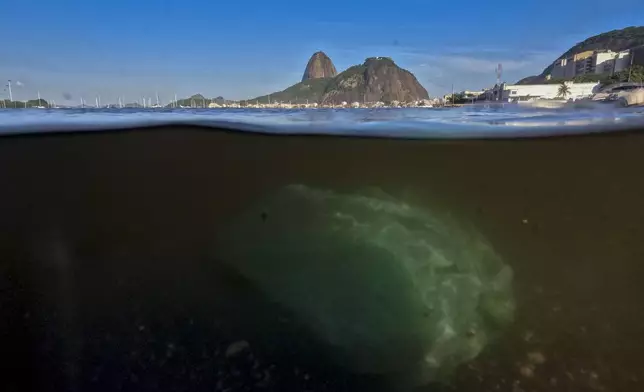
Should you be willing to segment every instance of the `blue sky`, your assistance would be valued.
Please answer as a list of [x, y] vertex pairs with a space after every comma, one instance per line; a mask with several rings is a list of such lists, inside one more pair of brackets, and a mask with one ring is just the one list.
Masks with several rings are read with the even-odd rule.
[[30, 0], [24, 1], [5, 1], [1, 8], [0, 33], [3, 37], [0, 60], [0, 80], [20, 80], [23, 85], [14, 87], [14, 99], [34, 98], [39, 90], [43, 98], [62, 103], [77, 103], [82, 95], [90, 103], [99, 93], [103, 102], [115, 102], [120, 94], [129, 102], [158, 93], [165, 103], [176, 93], [182, 98], [198, 92], [208, 97], [223, 96], [230, 99], [249, 98], [284, 89], [300, 80], [307, 60], [314, 51], [323, 50], [330, 56], [339, 70], [361, 62], [368, 56], [390, 56], [401, 66], [412, 71], [433, 97], [450, 91], [452, 82], [456, 90], [483, 88], [495, 82], [495, 64], [503, 63], [505, 81], [513, 82], [525, 76], [538, 73], [566, 49], [589, 36], [612, 29], [644, 24], [644, 0], [621, 0], [618, 4], [596, 0], [551, 2], [524, 0], [486, 2], [480, 1], [382, 0], [317, 3], [304, 1], [262, 0], [195, 0], [185, 1], [121, 0], [100, 1], [96, 0]]

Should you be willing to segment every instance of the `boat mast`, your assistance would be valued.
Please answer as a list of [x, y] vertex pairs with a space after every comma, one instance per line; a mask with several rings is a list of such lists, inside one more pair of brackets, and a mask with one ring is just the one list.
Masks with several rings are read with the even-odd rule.
[[454, 106], [455, 102], [454, 91], [454, 86], [452, 82], [452, 90], [451, 101], [452, 105], [450, 106]]
[[8, 84], [7, 84], [9, 95], [10, 101], [13, 101], [12, 93], [11, 80], [8, 80]]

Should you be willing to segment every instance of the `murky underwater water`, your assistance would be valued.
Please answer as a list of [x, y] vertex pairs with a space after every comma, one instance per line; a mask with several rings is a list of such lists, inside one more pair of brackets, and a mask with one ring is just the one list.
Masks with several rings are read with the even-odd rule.
[[[273, 261], [291, 257], [288, 247], [273, 248], [275, 241], [293, 241], [293, 249], [304, 240], [338, 241], [337, 237], [318, 232], [321, 217], [290, 200], [277, 216], [293, 215], [276, 222], [267, 236], [253, 226], [233, 231], [234, 223], [259, 204], [257, 226], [275, 222], [276, 216], [260, 200], [293, 183], [342, 195], [374, 195], [415, 208], [401, 225], [415, 233], [423, 230], [423, 210], [460, 222], [483, 236], [501, 261], [512, 269], [513, 318], [482, 350], [435, 383], [415, 388], [430, 391], [629, 391], [641, 389], [644, 319], [642, 276], [644, 272], [644, 183], [640, 168], [644, 166], [644, 134], [637, 131], [568, 137], [473, 140], [410, 140], [386, 138], [257, 135], [184, 127], [164, 127], [139, 131], [6, 137], [0, 144], [0, 253], [2, 257], [2, 344], [11, 359], [5, 390], [266, 390], [347, 391], [412, 389], [408, 375], [356, 374], [347, 363], [394, 368], [397, 363], [415, 363], [419, 343], [433, 347], [421, 333], [402, 343], [400, 337], [416, 331], [415, 321], [403, 320], [398, 329], [386, 327], [388, 311], [400, 304], [416, 306], [414, 294], [394, 301], [379, 290], [394, 280], [361, 283], [364, 290], [355, 292], [337, 271], [348, 264], [334, 260], [324, 269], [314, 257], [273, 269], [242, 268], [221, 257], [244, 254], [264, 240]], [[461, 248], [450, 248], [449, 238], [418, 234], [423, 239], [439, 238], [442, 243], [417, 257], [454, 256]], [[354, 212], [359, 222], [387, 231], [379, 209]], [[347, 350], [352, 342], [375, 331], [394, 338], [386, 344], [372, 343]], [[370, 264], [362, 263], [347, 269], [354, 279], [369, 279]], [[375, 234], [354, 231], [348, 255]], [[340, 331], [351, 339], [330, 339], [329, 330]], [[345, 204], [339, 203], [329, 210], [350, 215]], [[381, 238], [395, 248], [398, 234]], [[254, 234], [246, 249], [241, 234]], [[467, 339], [473, 331], [455, 329]], [[301, 293], [296, 302], [285, 294]], [[328, 279], [329, 297], [321, 290]], [[330, 250], [322, 244], [317, 255]]]

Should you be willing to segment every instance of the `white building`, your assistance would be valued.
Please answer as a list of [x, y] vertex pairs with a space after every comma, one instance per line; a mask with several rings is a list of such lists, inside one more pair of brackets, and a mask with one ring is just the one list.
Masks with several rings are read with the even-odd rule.
[[460, 93], [460, 94], [464, 99], [469, 100], [473, 100], [478, 99], [482, 96], [484, 95], [485, 91], [483, 90], [469, 91], [471, 90], [465, 90], [461, 92]]
[[571, 99], [575, 100], [590, 97], [599, 90], [599, 82], [589, 83], [580, 83], [566, 82], [570, 93], [565, 97], [559, 96], [560, 84], [544, 84], [522, 85], [508, 85], [504, 83], [486, 91], [486, 99], [493, 101], [509, 102], [528, 101], [536, 99]]
[[631, 54], [629, 50], [618, 52], [613, 52], [609, 50], [607, 51], [596, 51], [593, 55], [591, 60], [590, 71], [596, 74], [609, 74], [622, 71], [630, 66]]
[[615, 64], [615, 59], [618, 54], [611, 51], [607, 51], [603, 52], [595, 52], [590, 59], [591, 65], [590, 73], [601, 74], [609, 74], [613, 72]]
[[[482, 99], [485, 99], [486, 90], [478, 90], [473, 91], [469, 90], [464, 90], [460, 92], [455, 92], [456, 100], [461, 98], [466, 101], [470, 101]], [[452, 97], [452, 93], [446, 94], [441, 98], [445, 101], [451, 101]]]
[[622, 51], [618, 53], [614, 60], [615, 64], [614, 67], [613, 72], [619, 72], [624, 70], [630, 67], [632, 60], [635, 55], [634, 51], [630, 50], [625, 50], [627, 51]]

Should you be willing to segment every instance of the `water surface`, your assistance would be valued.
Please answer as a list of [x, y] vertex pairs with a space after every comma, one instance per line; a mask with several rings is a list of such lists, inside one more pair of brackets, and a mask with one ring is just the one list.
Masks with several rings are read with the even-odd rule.
[[97, 130], [149, 125], [172, 124], [191, 124], [276, 133], [308, 133], [400, 137], [444, 138], [499, 137], [517, 137], [557, 133], [585, 133], [638, 127], [644, 124], [644, 108], [619, 108], [606, 104], [588, 102], [557, 109], [541, 109], [513, 104], [477, 104], [454, 108], [392, 108], [370, 109], [140, 109], [0, 109], [0, 133], [66, 130]]

